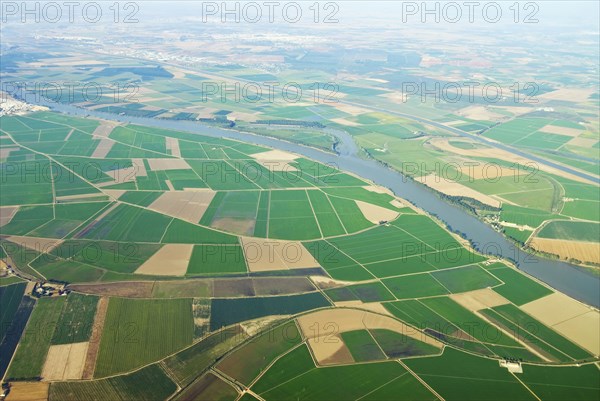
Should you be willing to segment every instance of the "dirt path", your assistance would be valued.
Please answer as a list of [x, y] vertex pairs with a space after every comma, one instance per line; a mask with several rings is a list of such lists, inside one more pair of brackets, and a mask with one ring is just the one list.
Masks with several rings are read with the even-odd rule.
[[108, 297], [101, 297], [98, 303], [92, 331], [87, 352], [85, 363], [83, 370], [82, 379], [92, 379], [94, 374], [96, 362], [99, 350], [100, 342], [107, 311], [108, 307]]

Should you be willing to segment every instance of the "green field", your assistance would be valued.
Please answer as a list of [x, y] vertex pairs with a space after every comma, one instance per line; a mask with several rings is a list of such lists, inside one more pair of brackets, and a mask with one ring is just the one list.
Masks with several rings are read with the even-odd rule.
[[191, 344], [194, 333], [194, 327], [192, 315], [192, 299], [154, 300], [140, 300], [120, 298], [111, 298], [109, 304], [102, 335], [95, 373], [95, 377], [102, 377], [134, 369], [173, 353]]
[[293, 314], [330, 305], [321, 293], [315, 292], [298, 295], [245, 298], [221, 298], [223, 299], [213, 298], [211, 304], [211, 312], [210, 323], [211, 331], [233, 324], [260, 317], [272, 315], [284, 315]]
[[190, 347], [166, 359], [164, 363], [180, 386], [184, 386], [190, 383], [203, 371], [207, 369], [229, 351], [240, 344], [248, 338], [239, 326], [235, 326], [213, 334]]
[[362, 362], [382, 360], [386, 359], [386, 357], [378, 344], [367, 330], [355, 330], [357, 331], [352, 331], [341, 333], [341, 338], [349, 350], [355, 362]]
[[187, 275], [225, 274], [228, 273], [245, 273], [247, 269], [243, 252], [242, 247], [238, 245], [221, 246], [213, 245], [195, 245], [192, 254], [187, 270]]
[[[266, 400], [337, 400], [361, 398], [367, 400], [436, 400], [435, 396], [431, 393], [399, 364], [395, 362], [367, 363], [353, 365], [319, 368], [315, 368], [310, 358], [306, 346], [301, 346], [277, 361], [260, 379], [252, 388], [257, 393]], [[278, 386], [283, 382], [286, 386]]]
[[49, 398], [50, 401], [78, 401], [103, 399], [120, 400], [137, 400], [137, 401], [166, 399], [176, 391], [177, 387], [163, 370], [156, 364], [152, 364], [142, 369], [127, 375], [111, 377], [112, 378], [88, 381], [73, 381], [52, 383], [50, 387]]
[[16, 353], [7, 373], [7, 377], [23, 379], [27, 378], [31, 379], [41, 376], [42, 371], [55, 329], [66, 300], [63, 296], [62, 297], [46, 298], [39, 299], [32, 313]]
[[433, 387], [444, 399], [461, 401], [472, 400], [478, 401], [501, 395], [499, 399], [522, 400], [535, 400], [534, 396], [513, 376], [504, 368], [500, 367], [497, 361], [476, 357], [447, 347], [442, 356], [436, 357], [409, 359], [404, 362], [429, 385]]
[[51, 341], [53, 345], [75, 343], [89, 341], [92, 331], [98, 301], [98, 297], [91, 295], [84, 295], [72, 293], [67, 296], [67, 300], [63, 308]]
[[600, 223], [569, 221], [552, 221], [547, 224], [538, 232], [537, 236], [541, 238], [549, 238], [570, 240], [577, 241], [583, 241], [598, 242], [600, 238]]
[[0, 287], [0, 305], [3, 305], [0, 309], [0, 344], [4, 337], [15, 314], [18, 308], [24, 293], [25, 287], [25, 283], [20, 283]]
[[506, 267], [494, 269], [492, 273], [506, 284], [493, 288], [496, 292], [518, 305], [522, 305], [535, 300], [552, 293], [552, 291], [546, 287], [529, 278], [523, 274], [513, 269]]
[[293, 320], [283, 324], [269, 329], [263, 334], [253, 339], [242, 347], [238, 349], [219, 362], [216, 367], [221, 371], [234, 378], [240, 382], [248, 385], [278, 356], [294, 347], [302, 341], [300, 334]]
[[173, 399], [176, 401], [191, 400], [195, 399], [200, 400], [227, 401], [235, 401], [238, 396], [238, 392], [230, 385], [213, 374], [211, 373], [207, 373], [200, 377], [188, 387], [186, 388]]

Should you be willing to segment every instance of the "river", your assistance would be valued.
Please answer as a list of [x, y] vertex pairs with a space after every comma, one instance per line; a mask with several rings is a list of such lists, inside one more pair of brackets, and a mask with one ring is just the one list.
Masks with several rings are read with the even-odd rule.
[[79, 116], [88, 116], [154, 127], [189, 132], [214, 137], [220, 137], [258, 144], [295, 153], [322, 163], [335, 165], [341, 169], [370, 180], [376, 184], [389, 188], [397, 195], [445, 222], [454, 231], [460, 233], [472, 243], [475, 249], [484, 253], [513, 261], [518, 268], [544, 282], [561, 292], [596, 308], [600, 308], [600, 278], [592, 273], [565, 262], [537, 257], [521, 250], [502, 235], [457, 205], [450, 204], [440, 198], [435, 192], [374, 160], [367, 160], [358, 156], [358, 148], [350, 135], [343, 131], [328, 131], [338, 137], [340, 143], [337, 147], [339, 155], [274, 138], [203, 125], [192, 121], [179, 121], [117, 115], [78, 108], [73, 105], [50, 103], [45, 105], [56, 111]]

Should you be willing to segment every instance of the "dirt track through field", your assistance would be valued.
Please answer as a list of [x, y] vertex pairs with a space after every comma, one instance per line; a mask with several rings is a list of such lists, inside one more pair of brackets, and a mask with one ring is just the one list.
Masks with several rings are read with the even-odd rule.
[[100, 342], [107, 311], [109, 298], [105, 297], [101, 297], [98, 303], [91, 336], [88, 347], [82, 374], [82, 379], [92, 379], [94, 374], [96, 362], [99, 350]]

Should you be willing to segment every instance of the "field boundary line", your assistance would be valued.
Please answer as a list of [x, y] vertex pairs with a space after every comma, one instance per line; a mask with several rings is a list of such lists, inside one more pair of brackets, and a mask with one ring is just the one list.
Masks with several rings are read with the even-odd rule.
[[401, 360], [399, 358], [398, 362], [400, 365], [406, 369], [408, 373], [409, 373], [414, 377], [427, 389], [441, 401], [445, 401], [445, 399], [436, 391], [423, 379], [418, 375]]
[[307, 190], [305, 189], [304, 191], [306, 195], [314, 217], [318, 227], [319, 231], [321, 235], [321, 239], [324, 238], [323, 232], [321, 228], [321, 226], [316, 213], [313, 205]]

